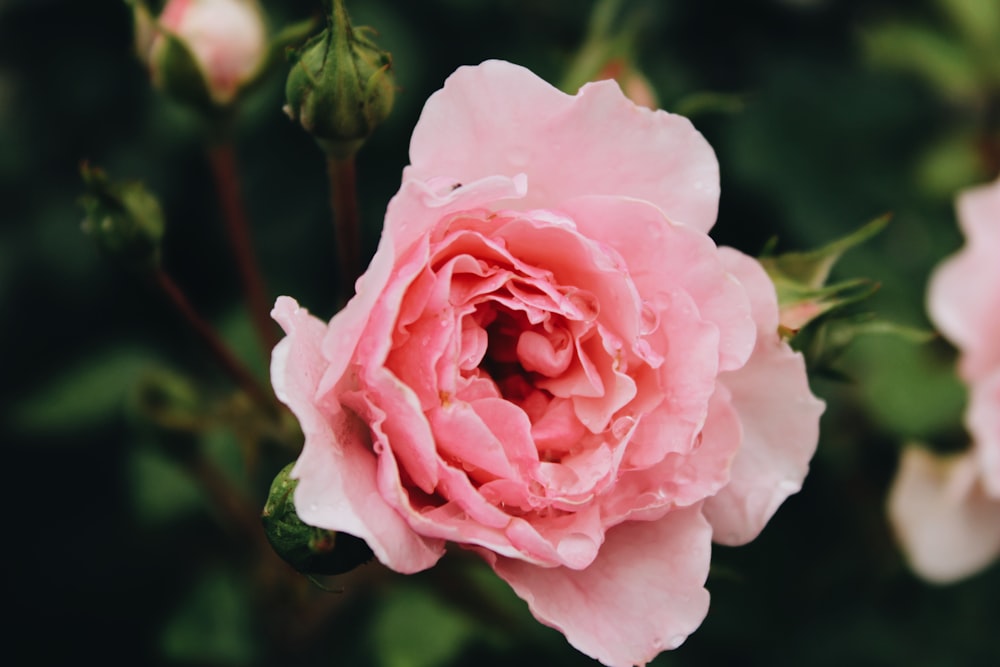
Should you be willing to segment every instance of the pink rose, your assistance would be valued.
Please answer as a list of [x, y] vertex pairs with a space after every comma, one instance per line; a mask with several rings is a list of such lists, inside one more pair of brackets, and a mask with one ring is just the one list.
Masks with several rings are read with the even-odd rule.
[[914, 446], [905, 451], [889, 500], [890, 517], [914, 570], [929, 581], [948, 582], [968, 576], [985, 567], [1000, 554], [1000, 261], [1000, 180], [961, 193], [957, 203], [958, 219], [967, 241], [963, 249], [943, 263], [933, 274], [928, 293], [928, 310], [937, 327], [960, 350], [958, 372], [969, 387], [969, 401], [965, 420], [973, 442], [971, 450], [955, 457], [939, 458]]
[[[254, 0], [168, 0], [159, 18], [159, 25], [181, 39], [191, 52], [200, 68], [208, 91], [216, 103], [225, 104], [231, 101], [240, 87], [249, 80], [262, 64], [266, 49], [266, 31], [261, 10]], [[150, 64], [154, 81], [158, 84], [162, 75], [159, 62], [165, 44], [163, 35], [139, 25], [139, 52]]]
[[326, 325], [283, 296], [273, 311], [288, 335], [274, 350], [271, 373], [277, 394], [297, 415], [307, 440], [292, 475], [299, 479], [295, 504], [305, 522], [361, 537], [384, 565], [406, 574], [433, 566], [449, 541], [478, 552], [528, 605], [539, 621], [561, 630], [575, 647], [609, 665], [638, 665], [683, 642], [707, 614], [711, 541], [734, 545], [753, 540], [783, 500], [799, 489], [817, 442], [821, 403], [810, 392], [802, 358], [779, 339], [775, 289], [756, 260], [729, 248], [718, 249], [706, 233], [715, 221], [719, 189], [717, 161], [707, 142], [685, 118], [636, 106], [610, 80], [585, 85], [576, 96], [565, 95], [519, 66], [493, 61], [460, 69], [428, 100], [413, 135], [402, 186], [388, 206], [381, 243], [351, 302]]

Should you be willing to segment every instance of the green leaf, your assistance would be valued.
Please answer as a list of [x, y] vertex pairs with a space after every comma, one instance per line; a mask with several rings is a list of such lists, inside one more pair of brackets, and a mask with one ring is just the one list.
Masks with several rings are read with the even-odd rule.
[[865, 31], [861, 36], [869, 61], [878, 66], [907, 71], [922, 77], [930, 84], [947, 95], [963, 100], [973, 100], [978, 98], [982, 89], [976, 64], [960, 42], [933, 29], [918, 25], [899, 23], [892, 23]]
[[232, 574], [224, 572], [214, 572], [205, 576], [194, 588], [164, 628], [161, 640], [163, 653], [168, 659], [178, 662], [239, 666], [251, 664], [257, 652], [253, 633], [249, 592]]
[[977, 55], [984, 66], [992, 68], [993, 75], [1000, 74], [1000, 3], [995, 0], [939, 0], [938, 3], [947, 14], [966, 42], [977, 50]]
[[782, 288], [812, 289], [816, 290], [822, 288], [829, 276], [831, 269], [847, 250], [859, 245], [881, 232], [889, 222], [891, 216], [886, 214], [868, 223], [857, 230], [820, 248], [805, 252], [792, 252], [770, 257], [762, 257], [760, 261], [776, 285], [780, 293]]
[[434, 667], [447, 664], [458, 656], [469, 641], [477, 635], [477, 627], [471, 619], [457, 610], [444, 604], [429, 591], [410, 585], [397, 585], [391, 589], [373, 620], [370, 630], [375, 662], [380, 667]]
[[15, 427], [25, 431], [48, 432], [61, 432], [92, 427], [109, 419], [123, 409], [130, 388], [153, 361], [152, 354], [139, 348], [125, 347], [95, 353], [75, 367], [58, 375], [11, 408], [11, 421]]
[[743, 112], [747, 105], [747, 96], [738, 94], [716, 92], [712, 91], [700, 91], [687, 94], [674, 104], [672, 110], [676, 114], [690, 118], [709, 113], [734, 114]]
[[921, 155], [916, 168], [916, 175], [921, 191], [944, 198], [951, 199], [956, 192], [972, 183], [985, 182], [990, 179], [979, 148], [980, 136], [973, 132], [963, 129], [948, 134], [931, 144]]
[[853, 377], [869, 411], [883, 427], [905, 439], [932, 440], [939, 434], [954, 429], [961, 421], [962, 410], [965, 402], [965, 389], [954, 372], [954, 359], [935, 354], [934, 346], [909, 344], [894, 336], [868, 336], [858, 340], [844, 356], [842, 364]]
[[127, 476], [134, 508], [139, 520], [144, 524], [161, 524], [194, 512], [203, 507], [205, 503], [205, 497], [201, 488], [184, 470], [155, 447], [137, 447], [130, 452]]
[[803, 352], [810, 370], [839, 377], [842, 373], [833, 366], [859, 338], [870, 336], [889, 336], [897, 346], [901, 341], [910, 346], [919, 346], [932, 340], [937, 336], [932, 331], [919, 329], [880, 319], [868, 312], [847, 317], [838, 317], [821, 320], [816, 326], [810, 327], [792, 340], [793, 346]]

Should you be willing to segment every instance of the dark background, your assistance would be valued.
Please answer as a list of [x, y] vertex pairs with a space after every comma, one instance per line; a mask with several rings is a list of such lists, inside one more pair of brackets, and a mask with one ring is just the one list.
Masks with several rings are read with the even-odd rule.
[[[303, 580], [286, 595], [261, 595], [277, 587], [169, 449], [196, 446], [225, 469], [254, 503], [262, 505], [269, 477], [292, 456], [270, 453], [249, 476], [238, 443], [224, 427], [167, 437], [135, 415], [135, 388], [150, 371], [193, 379], [217, 402], [229, 386], [171, 310], [147, 284], [103, 259], [81, 232], [79, 161], [87, 158], [117, 178], [144, 180], [160, 197], [169, 222], [163, 263], [196, 304], [263, 378], [266, 366], [254, 347], [219, 218], [198, 118], [151, 89], [145, 70], [133, 55], [131, 14], [116, 0], [0, 0], [0, 396], [6, 496], [3, 531], [7, 653], [24, 665], [103, 663], [194, 665], [376, 665], [380, 667], [522, 663], [589, 664], [554, 632], [537, 625], [504, 587], [460, 559], [440, 572], [404, 578], [370, 565], [351, 577], [326, 583], [345, 592], [316, 595]], [[895, 215], [887, 232], [847, 256], [836, 275], [870, 277], [883, 287], [867, 306], [891, 321], [927, 328], [923, 294], [931, 268], [960, 245], [951, 202], [958, 189], [994, 178], [997, 166], [982, 149], [1000, 84], [976, 66], [976, 41], [947, 18], [946, 0], [705, 0], [698, 2], [635, 0], [624, 7], [644, 13], [636, 57], [668, 111], [687, 108], [720, 157], [723, 194], [715, 241], [755, 254], [775, 235], [781, 249], [806, 249], [831, 240], [888, 211]], [[840, 362], [853, 383], [815, 379], [814, 390], [828, 401], [820, 447], [803, 491], [786, 502], [758, 541], [740, 549], [717, 548], [708, 585], [714, 600], [707, 620], [682, 648], [657, 659], [662, 665], [1000, 665], [1000, 567], [946, 588], [925, 584], [909, 573], [884, 514], [885, 497], [901, 445], [918, 440], [942, 451], [966, 446], [960, 418], [965, 396], [951, 369], [955, 352], [942, 340], [919, 346], [884, 336], [860, 339]], [[392, 51], [399, 93], [394, 113], [357, 158], [368, 250], [374, 250], [384, 206], [398, 186], [409, 136], [424, 101], [457, 66], [502, 57], [558, 83], [583, 40], [592, 2], [530, 0], [396, 2], [347, 2], [356, 23], [376, 26], [380, 45]], [[310, 139], [281, 113], [284, 72], [275, 70], [240, 115], [236, 145], [256, 246], [272, 294], [291, 294], [322, 318], [333, 315], [336, 272], [323, 157]], [[265, 2], [273, 29], [316, 12], [316, 1]], [[722, 93], [726, 102], [696, 109], [693, 94]], [[893, 26], [916, 30], [924, 38], [899, 38]]]

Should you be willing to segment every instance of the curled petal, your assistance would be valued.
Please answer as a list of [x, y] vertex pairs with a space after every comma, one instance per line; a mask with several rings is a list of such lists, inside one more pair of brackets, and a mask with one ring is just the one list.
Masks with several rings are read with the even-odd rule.
[[926, 580], [942, 584], [959, 580], [981, 570], [1000, 554], [1000, 501], [985, 494], [978, 480], [975, 461], [969, 453], [949, 458], [938, 457], [915, 445], [905, 449], [888, 497], [888, 516], [913, 570]]
[[957, 206], [959, 223], [966, 237], [966, 245], [957, 253], [942, 263], [934, 273], [928, 288], [928, 310], [935, 324], [962, 352], [960, 368], [966, 380], [972, 381], [1000, 366], [1000, 264], [997, 260], [997, 250], [1000, 246], [1000, 179], [993, 183], [968, 190], [959, 195]]
[[586, 569], [546, 568], [488, 553], [483, 554], [498, 573], [528, 605], [538, 620], [561, 631], [575, 648], [609, 666], [622, 667], [645, 664], [663, 650], [678, 647], [700, 624], [708, 611], [709, 593], [704, 587], [709, 567], [711, 530], [697, 506], [672, 512], [657, 520], [626, 523], [611, 529], [595, 560]]
[[773, 285], [757, 261], [728, 247], [719, 250], [728, 269], [746, 288], [758, 326], [757, 342], [750, 359], [743, 368], [721, 374], [719, 379], [730, 391], [732, 404], [738, 413], [743, 427], [743, 442], [732, 466], [730, 483], [715, 496], [706, 501], [704, 513], [715, 529], [714, 541], [728, 545], [744, 544], [757, 536], [783, 501], [790, 495], [799, 491], [818, 443], [820, 418], [825, 405], [810, 392], [803, 357], [791, 349], [777, 334], [778, 310]]
[[305, 523], [331, 530], [345, 532], [365, 540], [381, 562], [399, 572], [415, 572], [432, 566], [443, 553], [443, 541], [425, 539], [413, 532], [380, 495], [376, 481], [376, 459], [368, 447], [368, 428], [335, 401], [317, 401], [316, 391], [324, 361], [320, 352], [325, 326], [289, 297], [280, 297], [272, 314], [286, 332], [286, 336], [274, 349], [271, 367], [271, 375], [276, 394], [296, 415], [305, 436], [304, 447], [291, 475], [299, 481], [295, 497], [296, 511]]
[[709, 144], [685, 117], [638, 107], [626, 99], [615, 82], [605, 81], [585, 85], [576, 96], [566, 95], [522, 67], [499, 61], [488, 61], [476, 67], [460, 67], [446, 82], [444, 88], [429, 98], [411, 138], [410, 153], [411, 164], [404, 172], [404, 180], [425, 180], [444, 173], [462, 180], [475, 180], [490, 175], [527, 174], [529, 192], [520, 205], [529, 208], [551, 208], [551, 204], [586, 194], [611, 194], [650, 200], [672, 219], [707, 232], [715, 222], [719, 193], [718, 163]]

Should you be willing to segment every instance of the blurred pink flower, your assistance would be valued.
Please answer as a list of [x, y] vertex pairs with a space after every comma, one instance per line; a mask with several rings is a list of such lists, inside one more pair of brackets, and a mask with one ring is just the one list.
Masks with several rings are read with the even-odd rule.
[[981, 570], [1000, 554], [1000, 260], [1000, 180], [961, 193], [957, 203], [958, 219], [967, 244], [935, 271], [928, 289], [928, 308], [935, 325], [960, 351], [958, 371], [969, 387], [970, 398], [965, 421], [972, 439], [971, 450], [955, 457], [939, 458], [914, 447], [906, 451], [889, 497], [890, 518], [914, 571], [928, 580], [942, 583], [957, 580]]
[[803, 359], [779, 339], [775, 289], [756, 260], [710, 241], [719, 195], [717, 163], [712, 149], [686, 118], [635, 106], [613, 82], [590, 83], [575, 96], [565, 95], [519, 66], [495, 61], [460, 69], [428, 100], [413, 135], [402, 186], [388, 207], [380, 246], [352, 301], [326, 325], [284, 296], [273, 311], [288, 336], [274, 350], [271, 372], [277, 394], [296, 414], [305, 435], [305, 447], [292, 474], [299, 479], [295, 504], [304, 522], [364, 538], [382, 564], [403, 573], [432, 567], [449, 541], [478, 552], [529, 606], [538, 620], [560, 630], [577, 649], [609, 665], [644, 664], [662, 650], [678, 647], [707, 614], [711, 540], [732, 546], [753, 540], [786, 497], [799, 489], [817, 442], [822, 404], [809, 391]]
[[[168, 0], [159, 18], [159, 26], [179, 38], [191, 52], [201, 71], [208, 91], [217, 104], [225, 104], [231, 101], [238, 90], [261, 66], [267, 46], [263, 15], [255, 0]], [[165, 44], [164, 35], [149, 26], [137, 26], [138, 53], [149, 63], [154, 82], [158, 85], [163, 74], [160, 60]]]

